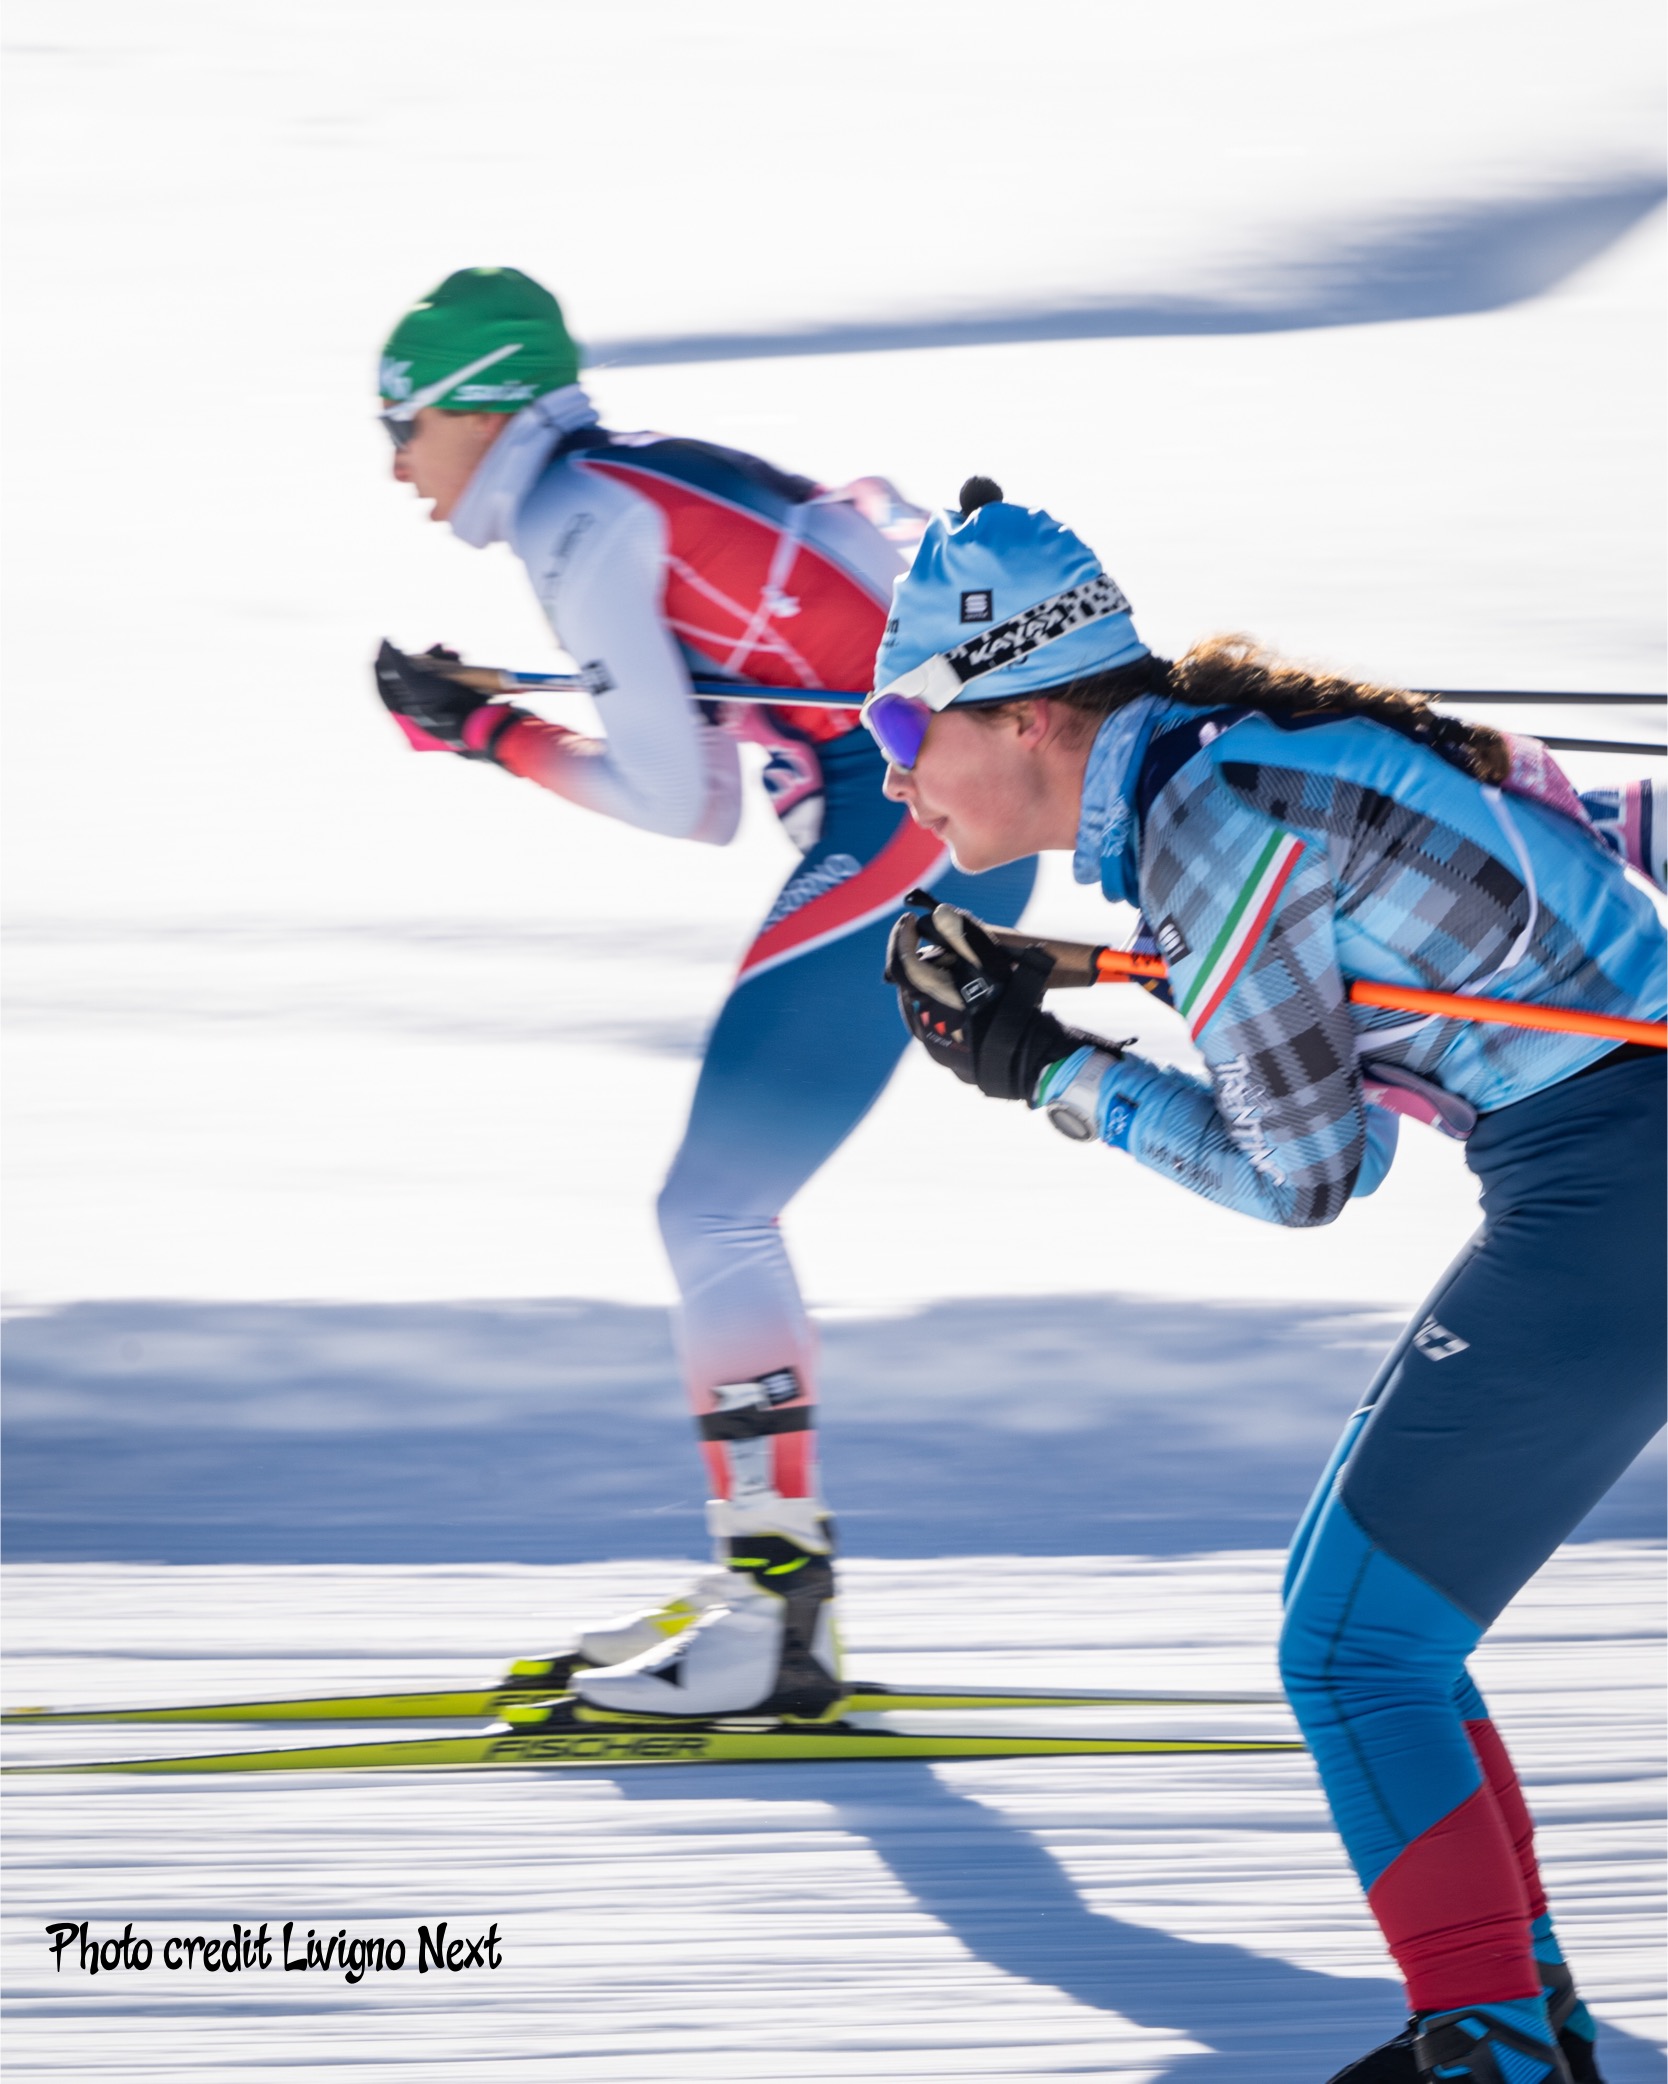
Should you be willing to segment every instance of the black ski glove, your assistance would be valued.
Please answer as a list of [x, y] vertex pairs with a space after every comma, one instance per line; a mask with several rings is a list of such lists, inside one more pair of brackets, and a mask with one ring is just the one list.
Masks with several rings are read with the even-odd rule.
[[892, 928], [884, 976], [897, 988], [904, 1024], [933, 1059], [992, 1098], [1029, 1101], [1043, 1070], [1095, 1038], [1078, 1035], [1040, 1007], [1054, 964], [1043, 948], [1005, 949], [976, 918], [917, 889], [905, 901], [920, 910], [903, 914]]
[[[481, 693], [425, 666], [425, 659], [457, 664], [460, 655], [436, 644], [418, 657], [403, 653], [384, 639], [373, 667], [377, 694], [415, 744], [430, 742], [467, 758], [492, 760], [496, 743], [514, 723], [525, 720], [528, 712], [483, 698]], [[465, 731], [478, 715], [481, 721]]]

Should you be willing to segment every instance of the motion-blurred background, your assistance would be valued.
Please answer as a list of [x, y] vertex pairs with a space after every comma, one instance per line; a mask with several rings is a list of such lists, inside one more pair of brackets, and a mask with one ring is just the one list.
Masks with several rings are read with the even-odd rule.
[[[998, 5], [551, 4], [15, 0], [10, 12], [6, 791], [8, 1543], [18, 1557], [382, 1560], [686, 1553], [699, 1543], [700, 1476], [679, 1416], [651, 1197], [678, 1135], [706, 1019], [793, 856], [761, 801], [728, 851], [703, 850], [608, 825], [499, 775], [409, 754], [371, 696], [367, 661], [380, 635], [529, 668], [562, 663], [507, 552], [469, 553], [392, 484], [372, 397], [376, 349], [400, 309], [457, 265], [514, 263], [563, 296], [607, 418], [735, 443], [832, 482], [876, 470], [935, 503], [975, 468], [1073, 523], [1101, 552], [1161, 650], [1225, 628], [1411, 685], [1637, 690], [1663, 685], [1661, 22], [1644, 0], [1401, 0]], [[1410, 1132], [1390, 1185], [1329, 1232], [1288, 1237], [1208, 1207], [910, 1065], [788, 1219], [802, 1278], [828, 1323], [827, 1433], [836, 1500], [863, 1546], [1125, 1548], [1280, 1538], [1375, 1352], [1470, 1228], [1474, 1196], [1455, 1150]], [[964, 1440], [931, 1526], [902, 1508], [953, 1404]], [[1053, 862], [1030, 918], [1105, 934], [1106, 912]], [[1100, 1022], [1184, 1055], [1160, 1008], [1112, 990]], [[1660, 1527], [1656, 1469], [1610, 1507], [1610, 1532]], [[1659, 717], [1583, 711], [1580, 729], [1661, 736]]]
[[[507, 553], [465, 551], [392, 484], [373, 394], [377, 349], [400, 310], [459, 265], [516, 264], [563, 297], [608, 418], [736, 444], [833, 483], [876, 471], [934, 503], [979, 469], [1086, 535], [1165, 651], [1222, 629], [1413, 685], [1626, 691], [1663, 687], [1662, 25], [1652, 0], [957, 0], [12, 0], [7, 12], [5, 818], [6, 1703], [220, 1699], [466, 1683], [670, 1588], [702, 1545], [701, 1478], [677, 1386], [653, 1194], [678, 1137], [706, 1021], [794, 856], [761, 800], [721, 852], [624, 831], [484, 769], [410, 754], [370, 692], [378, 638], [531, 668], [563, 665]], [[1401, 1997], [1303, 1756], [540, 1772], [7, 1781], [7, 2076], [354, 2083], [1083, 2077], [1272, 2084], [1323, 2077], [1397, 2027]], [[852, 1662], [886, 1679], [1185, 1688], [1271, 1685], [1281, 1544], [1382, 1346], [1472, 1227], [1475, 1196], [1456, 1149], [1410, 1129], [1388, 1185], [1327, 1232], [1286, 1235], [1216, 1210], [908, 1062], [873, 1115], [788, 1213], [789, 1239], [825, 1332], [824, 1432]], [[1477, 1666], [1524, 1770], [1564, 1942], [1599, 2016], [1610, 2084], [1661, 2084], [1661, 1450], [1504, 1615]], [[52, 1974], [42, 1925], [227, 1934], [235, 1921], [404, 1937], [440, 1919], [503, 1934], [503, 1972], [463, 1978]], [[14, 1760], [222, 1746], [226, 1731], [7, 1730]], [[1061, 933], [1120, 926], [1052, 861], [1029, 917]], [[1099, 1022], [1183, 1058], [1180, 1029], [1143, 994], [1102, 990]], [[1528, 709], [1508, 723], [1661, 740], [1660, 713]], [[1105, 1733], [1209, 1731], [1197, 1713], [1116, 1711]], [[1642, 764], [1571, 759], [1584, 782]]]

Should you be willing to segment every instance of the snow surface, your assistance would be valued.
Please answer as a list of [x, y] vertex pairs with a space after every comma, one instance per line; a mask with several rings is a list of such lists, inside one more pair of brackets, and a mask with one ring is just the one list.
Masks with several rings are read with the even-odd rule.
[[[545, 1774], [14, 1783], [9, 1802], [8, 2075], [278, 2077], [300, 2070], [368, 2080], [569, 2075], [598, 2080], [1114, 2076], [1132, 2083], [1315, 2084], [1399, 2024], [1399, 1991], [1301, 1756], [666, 1769]], [[378, 1684], [480, 1682], [504, 1656], [546, 1641], [554, 1618], [662, 1587], [654, 1569], [151, 1569], [74, 1565], [13, 1568], [9, 1682], [16, 1698], [107, 1704]], [[1653, 1543], [1568, 1548], [1512, 1608], [1476, 1661], [1480, 1679], [1521, 1760], [1566, 1945], [1604, 2021], [1605, 2074], [1616, 2084], [1660, 2078], [1660, 1554]], [[1000, 1666], [1020, 1682], [1263, 1690], [1270, 1686], [1279, 1558], [1263, 1550], [1173, 1559], [1012, 1557], [850, 1565], [848, 1623], [864, 1675], [954, 1684]], [[498, 1921], [505, 1964], [494, 1974], [366, 1977], [52, 1972], [43, 1925], [85, 1918], [99, 1934], [226, 1934], [234, 1921], [407, 1940], [442, 1917], [473, 1934]], [[154, 1729], [29, 1732], [7, 1747], [16, 1760], [183, 1754], [235, 1747], [238, 1732]], [[1105, 1734], [1285, 1735], [1284, 1710], [1084, 1713], [1068, 1726]]]
[[[531, 667], [562, 663], [503, 554], [466, 554], [393, 487], [368, 408], [374, 350], [399, 308], [454, 265], [511, 260], [560, 287], [609, 418], [734, 441], [833, 482], [878, 468], [925, 500], [983, 468], [1096, 543], [1161, 649], [1223, 627], [1413, 685], [1662, 688], [1661, 21], [1641, 0], [1323, 0], [930, 4], [534, 6], [532, 0], [13, 2], [9, 11], [6, 739], [8, 1700], [151, 1698], [472, 1676], [665, 1588], [698, 1546], [699, 1477], [679, 1409], [651, 1201], [688, 1100], [704, 1026], [791, 853], [760, 804], [723, 852], [612, 829], [501, 779], [403, 755], [366, 690], [377, 635]], [[1396, 1989], [1303, 1761], [1240, 1760], [221, 1784], [31, 1781], [8, 1788], [8, 2075], [261, 2077], [269, 2071], [620, 2078], [1111, 2074], [1314, 2084], [1394, 2022]], [[849, 1638], [875, 1676], [974, 1678], [994, 1648], [1036, 1682], [1268, 1684], [1279, 1545], [1377, 1353], [1471, 1228], [1475, 1194], [1453, 1148], [1410, 1132], [1387, 1187], [1328, 1231], [1289, 1236], [1212, 1209], [910, 1064], [787, 1223], [825, 1338], [830, 1488], [848, 1535]], [[1480, 1667], [1530, 1784], [1562, 1925], [1623, 2083], [1662, 2076], [1660, 1446], [1504, 1618]], [[501, 1919], [507, 1966], [484, 1979], [53, 1978], [39, 1928], [53, 1916], [203, 1932], [261, 1916], [366, 1932]], [[1145, 995], [1107, 990], [1092, 1017], [1180, 1059], [1187, 1045]], [[1030, 918], [1104, 936], [1109, 914], [1049, 863]], [[1503, 720], [1661, 740], [1660, 714], [1572, 708]], [[110, 1734], [55, 1732], [15, 1756], [106, 1754]], [[1584, 782], [1641, 764], [1572, 757]]]

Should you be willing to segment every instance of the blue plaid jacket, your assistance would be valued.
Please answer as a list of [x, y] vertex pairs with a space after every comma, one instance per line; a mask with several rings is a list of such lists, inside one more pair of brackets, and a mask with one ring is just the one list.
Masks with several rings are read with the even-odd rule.
[[[1098, 734], [1086, 775], [1075, 874], [1141, 910], [1144, 932], [1169, 964], [1169, 993], [1207, 1063], [1208, 1081], [1127, 1054], [1100, 1079], [1097, 1122], [1102, 1139], [1210, 1199], [1289, 1227], [1331, 1222], [1349, 1197], [1379, 1185], [1394, 1152], [1396, 1120], [1365, 1100], [1362, 1086], [1405, 1081], [1451, 1099], [1460, 1117], [1501, 1108], [1560, 1082], [1615, 1047], [1603, 1040], [1381, 1011], [1348, 1003], [1347, 980], [1358, 978], [1652, 1019], [1668, 1010], [1664, 931], [1653, 906], [1594, 832], [1539, 803], [1478, 784], [1436, 753], [1366, 719], [1303, 723], [1240, 710], [1202, 711], [1148, 697], [1111, 717]], [[1068, 1082], [1085, 1059], [1084, 1051], [1046, 1074], [1036, 1104]]]

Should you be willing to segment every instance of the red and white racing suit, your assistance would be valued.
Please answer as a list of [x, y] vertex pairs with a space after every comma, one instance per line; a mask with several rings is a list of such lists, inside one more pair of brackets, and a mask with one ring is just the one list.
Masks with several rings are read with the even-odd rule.
[[[781, 1210], [873, 1105], [908, 1040], [881, 972], [887, 931], [908, 889], [925, 882], [998, 924], [1016, 921], [1034, 880], [1030, 862], [974, 878], [950, 870], [944, 849], [880, 794], [883, 765], [854, 711], [794, 704], [794, 691], [867, 689], [902, 554], [884, 532], [890, 488], [875, 479], [834, 494], [739, 452], [661, 435], [605, 433], [577, 385], [519, 413], [488, 453], [450, 522], [467, 543], [508, 542], [524, 564], [554, 633], [587, 678], [607, 732], [600, 740], [529, 720], [499, 739], [495, 757], [513, 772], [589, 808], [663, 834], [725, 844], [740, 814], [739, 737], [767, 745], [766, 787], [804, 857], [771, 907], [710, 1035], [688, 1128], [659, 1203], [662, 1232], [682, 1296], [681, 1349], [724, 1532], [779, 1532], [820, 1544], [821, 1512], [814, 1452], [815, 1344], [778, 1226]], [[695, 700], [691, 673], [781, 687], [781, 706]]]

